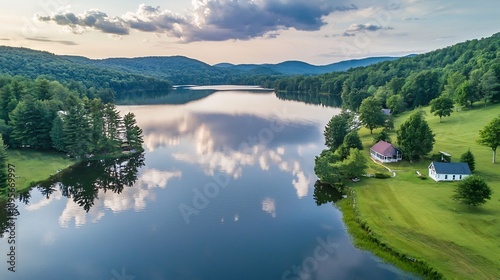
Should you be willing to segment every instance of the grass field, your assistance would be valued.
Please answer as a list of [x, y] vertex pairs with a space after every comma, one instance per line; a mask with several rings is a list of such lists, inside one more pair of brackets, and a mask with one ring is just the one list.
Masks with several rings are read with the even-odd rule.
[[[401, 253], [424, 261], [449, 279], [500, 279], [500, 163], [492, 164], [492, 149], [475, 144], [479, 130], [492, 119], [500, 114], [500, 104], [486, 107], [478, 106], [474, 109], [455, 112], [449, 117], [443, 118], [443, 122], [439, 124], [439, 117], [434, 116], [427, 111], [426, 119], [436, 136], [433, 154], [444, 150], [452, 155], [452, 161], [459, 161], [460, 155], [470, 148], [476, 159], [476, 173], [484, 177], [493, 191], [492, 198], [485, 205], [475, 208], [471, 208], [459, 205], [451, 199], [456, 182], [436, 182], [431, 179], [423, 180], [416, 176], [415, 170], [427, 175], [427, 167], [432, 160], [424, 159], [415, 163], [406, 162], [387, 164], [392, 170], [398, 170], [396, 177], [383, 180], [371, 178], [362, 179], [360, 183], [351, 183], [350, 187], [355, 190], [357, 201], [356, 205], [360, 219], [366, 222], [378, 239]], [[367, 157], [373, 139], [368, 130], [361, 128], [360, 133]], [[395, 120], [396, 130], [411, 113], [406, 113]], [[370, 162], [370, 170], [380, 170], [380, 167]], [[392, 133], [391, 138], [396, 143], [396, 134]]]
[[8, 150], [8, 163], [15, 165], [16, 187], [18, 191], [24, 190], [30, 187], [30, 183], [45, 180], [52, 174], [56, 174], [57, 170], [61, 170], [77, 162], [76, 161], [65, 157], [64, 154], [59, 153], [41, 152], [29, 150]]

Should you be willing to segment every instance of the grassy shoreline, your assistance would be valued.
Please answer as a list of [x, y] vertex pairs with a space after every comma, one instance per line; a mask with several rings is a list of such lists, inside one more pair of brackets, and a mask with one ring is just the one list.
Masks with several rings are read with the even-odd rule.
[[[15, 166], [15, 182], [17, 192], [25, 191], [29, 189], [38, 182], [44, 181], [53, 175], [81, 162], [82, 161], [72, 158], [68, 158], [65, 154], [58, 152], [37, 151], [26, 149], [8, 149], [7, 154], [8, 158], [7, 162]], [[134, 154], [143, 152], [142, 148], [133, 153], [121, 153], [123, 152], [107, 155], [100, 155], [87, 159], [90, 160], [97, 160], [111, 158], [117, 158], [128, 157]], [[4, 199], [5, 197], [0, 196], [0, 199]]]
[[[443, 119], [443, 123], [439, 123], [439, 118], [428, 113], [428, 108], [423, 108], [427, 112], [426, 119], [436, 136], [433, 154], [439, 151], [446, 151], [452, 154], [452, 161], [457, 162], [461, 154], [470, 148], [476, 159], [476, 174], [482, 175], [493, 190], [492, 198], [485, 205], [475, 208], [471, 208], [459, 205], [451, 199], [456, 182], [435, 182], [431, 179], [422, 180], [416, 176], [415, 170], [427, 175], [427, 167], [432, 159], [424, 159], [414, 163], [404, 162], [387, 165], [397, 173], [396, 177], [383, 180], [371, 178], [364, 178], [358, 183], [350, 183], [348, 187], [353, 190], [356, 201], [355, 208], [349, 209], [348, 202], [341, 202], [338, 206], [346, 216], [345, 223], [354, 238], [354, 242], [361, 247], [369, 250], [403, 269], [425, 275], [425, 269], [411, 268], [411, 263], [398, 261], [398, 256], [405, 258], [413, 258], [427, 265], [430, 271], [436, 271], [449, 279], [500, 279], [500, 183], [500, 164], [491, 164], [492, 149], [475, 144], [479, 130], [500, 112], [500, 104], [485, 107], [479, 106], [471, 110], [463, 110]], [[362, 128], [360, 134], [368, 158], [374, 135], [370, 135], [368, 130]], [[411, 114], [409, 112], [395, 119], [396, 129]], [[382, 167], [370, 162], [369, 167], [370, 171], [379, 171]], [[377, 239], [371, 243], [362, 244], [373, 237]], [[395, 252], [387, 254], [385, 246]], [[396, 142], [396, 136], [394, 132], [390, 137]], [[427, 273], [427, 277], [432, 279], [431, 275]]]

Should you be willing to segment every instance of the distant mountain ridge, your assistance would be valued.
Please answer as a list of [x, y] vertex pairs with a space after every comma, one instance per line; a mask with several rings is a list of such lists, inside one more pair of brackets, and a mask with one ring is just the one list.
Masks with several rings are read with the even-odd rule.
[[400, 57], [375, 57], [350, 60], [319, 66], [312, 65], [308, 63], [300, 61], [287, 61], [276, 64], [242, 64], [236, 65], [228, 63], [220, 63], [212, 66], [208, 64], [198, 60], [182, 56], [156, 56], [129, 58], [120, 58], [92, 59], [76, 56], [62, 56], [65, 58], [74, 62], [78, 62], [122, 71], [129, 71], [133, 73], [145, 75], [161, 79], [167, 79], [171, 81], [175, 84], [197, 84], [201, 85], [214, 84], [224, 84], [236, 79], [237, 80], [248, 75], [273, 75], [277, 76], [286, 75], [315, 75], [333, 72], [346, 71], [352, 68], [363, 66], [368, 66], [379, 62], [398, 59]]
[[227, 63], [221, 63], [213, 65], [214, 67], [244, 71], [252, 71], [259, 68], [268, 69], [268, 71], [278, 73], [285, 75], [314, 75], [335, 72], [347, 71], [352, 68], [368, 66], [372, 64], [399, 59], [401, 57], [392, 57], [386, 56], [384, 57], [372, 57], [360, 59], [355, 59], [338, 62], [326, 65], [322, 65], [318, 66], [300, 61], [287, 61], [276, 64], [238, 64], [238, 65]]
[[283, 76], [298, 75], [315, 75], [339, 71], [345, 71], [353, 67], [365, 66], [384, 61], [397, 59], [397, 57], [376, 57], [351, 60], [319, 66], [312, 65], [301, 61], [287, 61], [276, 64], [244, 64], [236, 65], [228, 63], [221, 63], [213, 65], [194, 59], [182, 56], [156, 56], [129, 58], [119, 58], [91, 59], [83, 56], [57, 55], [51, 53], [23, 48], [7, 47], [0, 46], [0, 74], [19, 75], [35, 78], [41, 75], [61, 81], [69, 82], [73, 80], [82, 82], [88, 87], [109, 87], [118, 92], [143, 88], [150, 90], [163, 89], [169, 86], [169, 82], [176, 84], [214, 85], [221, 84], [261, 85], [263, 79], [271, 81]]

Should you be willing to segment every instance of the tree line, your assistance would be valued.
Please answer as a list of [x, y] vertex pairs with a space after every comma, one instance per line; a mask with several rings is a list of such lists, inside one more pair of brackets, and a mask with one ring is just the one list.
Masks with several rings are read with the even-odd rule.
[[387, 61], [364, 67], [355, 68], [345, 72], [336, 72], [315, 76], [300, 76], [286, 77], [270, 82], [277, 91], [295, 92], [311, 94], [331, 95], [341, 99], [343, 108], [358, 112], [363, 100], [368, 97], [373, 96], [382, 107], [391, 109], [393, 113], [399, 113], [421, 106], [428, 106], [433, 99], [440, 97], [448, 99], [452, 104], [467, 107], [478, 101], [486, 102], [500, 102], [500, 32], [490, 37], [479, 40], [472, 40], [449, 47], [424, 54], [411, 57], [406, 57], [393, 61]]
[[137, 72], [131, 73], [122, 68], [98, 67], [91, 64], [85, 63], [85, 58], [75, 59], [71, 59], [68, 57], [59, 56], [46, 52], [32, 50], [24, 48], [17, 48], [0, 46], [0, 75], [22, 76], [33, 79], [43, 76], [50, 80], [56, 80], [62, 83], [68, 83], [76, 81], [88, 89], [94, 87], [99, 90], [106, 89], [111, 89], [119, 95], [124, 92], [137, 91], [159, 91], [168, 92], [172, 85], [167, 79], [154, 77]]
[[135, 116], [131, 113], [121, 117], [114, 104], [110, 102], [114, 100], [114, 92], [109, 89], [101, 90], [89, 89], [78, 83], [69, 83], [65, 85], [42, 77], [34, 80], [21, 77], [0, 76], [0, 132], [6, 145], [13, 148], [28, 148], [38, 150], [54, 150], [64, 152], [73, 157], [81, 158], [92, 155], [112, 154], [121, 151], [124, 144], [131, 149], [141, 149], [142, 139], [142, 131], [136, 123]]

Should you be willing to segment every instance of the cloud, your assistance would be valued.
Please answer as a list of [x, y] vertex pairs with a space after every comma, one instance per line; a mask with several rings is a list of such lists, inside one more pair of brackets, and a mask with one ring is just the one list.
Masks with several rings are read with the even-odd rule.
[[262, 206], [262, 210], [267, 213], [270, 214], [273, 218], [276, 217], [276, 203], [274, 199], [270, 198], [266, 198], [261, 202]]
[[78, 15], [67, 11], [47, 16], [35, 15], [38, 20], [44, 22], [52, 22], [69, 28], [74, 33], [78, 34], [88, 30], [97, 30], [105, 33], [119, 35], [129, 35], [131, 30], [146, 32], [162, 33], [168, 36], [178, 38], [184, 42], [205, 41], [245, 40], [259, 37], [275, 38], [279, 31], [290, 29], [305, 31], [313, 31], [318, 30], [327, 23], [323, 18], [336, 11], [344, 11], [358, 9], [353, 5], [337, 5], [329, 0], [259, 0], [249, 1], [227, 0], [202, 0], [193, 2], [193, 6], [183, 15], [176, 14], [168, 10], [162, 10], [158, 7], [141, 4], [137, 11], [127, 13], [119, 17], [111, 17], [99, 10], [90, 10]]
[[51, 16], [45, 16], [35, 15], [36, 19], [43, 22], [53, 22], [59, 25], [68, 27], [74, 34], [79, 34], [88, 29], [95, 29], [107, 33], [117, 35], [129, 35], [129, 28], [126, 22], [125, 22], [120, 18], [116, 17], [112, 18], [105, 13], [95, 9], [93, 10], [89, 10], [79, 15], [69, 12], [60, 12]]
[[376, 25], [368, 23], [366, 24], [352, 24], [348, 29], [346, 32], [351, 32], [349, 33], [356, 32], [361, 32], [365, 31], [372, 32], [380, 30], [385, 30], [394, 29], [390, 27], [384, 27], [380, 25]]
[[28, 40], [41, 42], [56, 43], [66, 45], [79, 45], [73, 41], [61, 40], [54, 40], [44, 37], [34, 37], [32, 38], [24, 38]]
[[10, 39], [8, 38], [0, 38], [0, 41], [10, 41]]
[[365, 23], [367, 24], [351, 24], [347, 30], [341, 35], [344, 37], [349, 37], [356, 36], [356, 33], [367, 32], [373, 32], [381, 30], [391, 30], [394, 28], [390, 27], [385, 27], [381, 25], [377, 25], [369, 23]]

